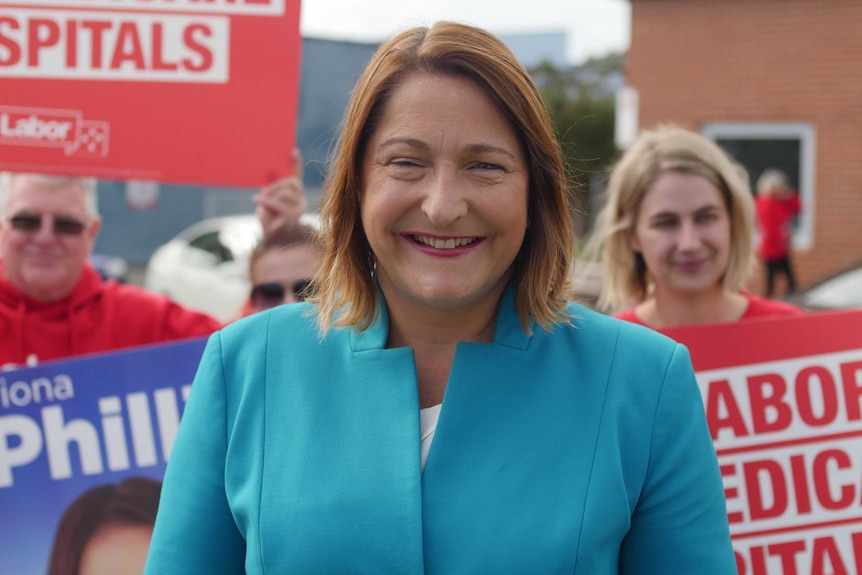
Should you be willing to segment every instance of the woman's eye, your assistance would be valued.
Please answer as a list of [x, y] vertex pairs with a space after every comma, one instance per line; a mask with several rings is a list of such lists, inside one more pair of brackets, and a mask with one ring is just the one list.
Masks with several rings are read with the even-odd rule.
[[478, 162], [474, 164], [474, 167], [480, 170], [502, 170], [503, 168], [499, 165], [487, 162]]
[[664, 229], [668, 229], [673, 227], [676, 225], [676, 221], [671, 219], [663, 219], [659, 220], [656, 220], [651, 223], [654, 228]]
[[713, 221], [717, 219], [717, 214], [712, 212], [701, 214], [697, 217], [697, 221], [703, 223], [708, 223]]
[[390, 165], [401, 168], [415, 167], [419, 165], [415, 160], [408, 159], [402, 158], [398, 158], [390, 161]]

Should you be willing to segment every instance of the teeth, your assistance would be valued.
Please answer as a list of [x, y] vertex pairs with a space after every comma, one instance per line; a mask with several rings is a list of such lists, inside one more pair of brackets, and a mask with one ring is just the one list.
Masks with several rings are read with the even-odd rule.
[[477, 239], [473, 238], [457, 238], [439, 239], [426, 236], [413, 236], [414, 240], [420, 243], [439, 249], [454, 249], [454, 248], [474, 243]]

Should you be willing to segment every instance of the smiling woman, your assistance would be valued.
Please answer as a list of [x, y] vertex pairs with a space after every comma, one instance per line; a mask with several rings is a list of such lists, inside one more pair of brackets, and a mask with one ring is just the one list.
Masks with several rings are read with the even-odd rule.
[[328, 177], [321, 214], [321, 264], [307, 301], [257, 313], [213, 334], [204, 353], [171, 455], [146, 572], [150, 575], [300, 573], [475, 574], [571, 573], [585, 575], [693, 573], [715, 575], [735, 573], [720, 474], [687, 350], [655, 332], [587, 310], [568, 301], [574, 242], [562, 159], [543, 100], [523, 67], [497, 38], [480, 29], [442, 21], [430, 28], [413, 28], [382, 44], [356, 85]]
[[714, 143], [695, 133], [671, 125], [642, 133], [614, 169], [607, 190], [607, 202], [599, 218], [596, 237], [603, 245], [604, 279], [598, 305], [611, 308], [634, 305], [618, 313], [617, 317], [657, 329], [692, 324], [727, 322], [758, 317], [801, 314], [800, 310], [790, 305], [759, 298], [743, 290], [753, 264], [754, 206], [745, 171]]
[[[494, 310], [512, 273], [512, 265], [525, 238], [528, 202], [528, 167], [515, 131], [491, 97], [470, 79], [434, 74], [416, 74], [395, 86], [389, 104], [385, 105], [364, 153], [360, 201], [362, 224], [376, 261], [377, 280], [386, 295], [391, 317], [420, 317], [432, 310], [438, 321], [468, 326], [475, 332], [468, 337], [492, 340]], [[445, 380], [441, 378], [428, 382], [427, 397], [420, 398], [423, 407], [441, 403]], [[399, 346], [411, 343], [396, 339], [390, 343]]]

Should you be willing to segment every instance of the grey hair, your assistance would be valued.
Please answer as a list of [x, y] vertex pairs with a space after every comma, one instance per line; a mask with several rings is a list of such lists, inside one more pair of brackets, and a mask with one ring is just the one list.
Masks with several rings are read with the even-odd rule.
[[756, 188], [758, 193], [772, 194], [789, 186], [787, 175], [782, 170], [775, 168], [767, 168], [759, 177], [756, 184]]
[[22, 173], [0, 172], [0, 217], [5, 217], [14, 178], [21, 177], [29, 179], [38, 185], [53, 189], [72, 184], [78, 186], [84, 193], [84, 204], [87, 215], [91, 218], [99, 217], [97, 190], [97, 179], [90, 177], [80, 177], [60, 176], [32, 173]]

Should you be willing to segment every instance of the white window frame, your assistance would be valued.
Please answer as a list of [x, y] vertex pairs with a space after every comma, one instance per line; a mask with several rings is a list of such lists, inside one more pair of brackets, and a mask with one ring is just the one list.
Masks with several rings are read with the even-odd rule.
[[748, 139], [746, 140], [793, 138], [800, 140], [799, 176], [798, 189], [802, 206], [798, 227], [793, 231], [792, 244], [795, 249], [810, 250], [813, 246], [815, 213], [815, 177], [816, 139], [814, 126], [808, 123], [774, 122], [711, 122], [702, 125], [701, 134], [710, 140], [725, 139]]

